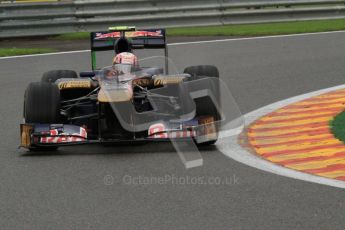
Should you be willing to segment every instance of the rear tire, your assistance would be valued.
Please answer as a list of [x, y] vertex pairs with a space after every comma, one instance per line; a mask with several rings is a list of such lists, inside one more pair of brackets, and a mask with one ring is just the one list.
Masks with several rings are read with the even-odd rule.
[[205, 77], [212, 77], [219, 78], [219, 72], [217, 68], [217, 67], [210, 65], [201, 65], [197, 66], [193, 66], [187, 67], [183, 72], [191, 75], [191, 78], [189, 79], [194, 80], [199, 79]]
[[[191, 75], [189, 81], [201, 79], [206, 77], [210, 77], [219, 78], [219, 72], [217, 68], [217, 67], [209, 65], [198, 65], [200, 66], [195, 66], [187, 67], [183, 72]], [[202, 97], [204, 98], [199, 98], [195, 99], [196, 109], [197, 109], [196, 114], [196, 116], [213, 116], [215, 120], [219, 120], [220, 115], [219, 115], [215, 106], [213, 106], [212, 100], [208, 97]], [[216, 143], [217, 139], [215, 140], [209, 141], [197, 144], [199, 146], [207, 146], [212, 145]]]
[[[24, 105], [24, 117], [25, 123], [59, 123], [60, 119], [60, 92], [58, 88], [55, 84], [38, 82], [30, 83], [25, 92]], [[30, 148], [30, 151], [56, 150], [58, 147], [35, 147]]]
[[41, 79], [41, 82], [52, 83], [53, 83], [57, 80], [63, 78], [78, 78], [78, 76], [76, 72], [71, 70], [52, 70], [44, 73]]

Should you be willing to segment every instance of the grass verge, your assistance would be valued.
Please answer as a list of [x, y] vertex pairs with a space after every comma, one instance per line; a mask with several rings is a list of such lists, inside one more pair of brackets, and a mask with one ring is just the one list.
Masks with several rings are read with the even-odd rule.
[[[345, 30], [345, 19], [335, 19], [331, 20], [316, 20], [310, 21], [288, 22], [272, 23], [250, 24], [216, 26], [193, 27], [177, 28], [168, 28], [167, 33], [169, 37], [176, 36], [228, 36], [247, 37], [258, 36], [273, 35], [290, 34], [307, 33], [333, 31]], [[58, 50], [53, 49], [49, 48], [0, 48], [0, 57], [33, 54], [50, 53]], [[69, 33], [48, 38], [54, 42], [58, 42], [63, 40], [67, 41], [78, 40], [89, 40], [89, 32], [79, 32], [75, 33]]]
[[344, 111], [335, 116], [334, 118], [330, 123], [330, 128], [333, 135], [338, 139], [344, 143], [345, 143], [345, 111]]
[[173, 36], [237, 36], [258, 36], [269, 35], [292, 34], [305, 33], [320, 32], [341, 30], [345, 30], [345, 19], [337, 19], [335, 20], [320, 20], [310, 21], [288, 22], [273, 23], [251, 24], [232, 25], [218, 26], [197, 27], [185, 28], [172, 28], [168, 30], [168, 35]]
[[[168, 36], [243, 36], [247, 37], [252, 36], [277, 35], [284, 34], [292, 34], [305, 33], [320, 32], [341, 30], [345, 30], [345, 19], [336, 19], [332, 20], [314, 20], [310, 21], [288, 22], [269, 23], [251, 24], [230, 25], [218, 26], [189, 27], [181, 28], [168, 28], [167, 31]], [[89, 39], [89, 32], [79, 32], [77, 33], [62, 34], [54, 38], [61, 40], [74, 40]]]
[[38, 54], [55, 52], [57, 51], [56, 49], [46, 48], [0, 48], [0, 57], [13, 56], [23, 55], [34, 54]]

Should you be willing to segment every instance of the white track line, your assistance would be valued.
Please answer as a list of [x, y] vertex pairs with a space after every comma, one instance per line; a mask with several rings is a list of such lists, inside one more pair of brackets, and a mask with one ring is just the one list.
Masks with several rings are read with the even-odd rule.
[[219, 42], [238, 41], [254, 40], [278, 38], [295, 37], [307, 36], [318, 35], [332, 34], [339, 33], [345, 33], [345, 31], [330, 31], [328, 32], [307, 33], [295, 34], [281, 35], [263, 36], [255, 37], [235, 38], [224, 39], [216, 40], [199, 41], [193, 42], [188, 42], [174, 43], [168, 45], [170, 46], [184, 45], [197, 44], [212, 43]]
[[[336, 187], [341, 188], [345, 188], [345, 182], [309, 174], [287, 168], [280, 166], [269, 161], [263, 159], [258, 156], [248, 152], [238, 144], [238, 136], [233, 136], [230, 140], [226, 139], [221, 140], [217, 145], [218, 149], [224, 154], [229, 157], [237, 161], [255, 168], [276, 174], [292, 178], [315, 183]], [[301, 95], [284, 100], [271, 104], [249, 113], [244, 116], [247, 126], [253, 122], [259, 118], [267, 114], [287, 105], [315, 96], [332, 91], [345, 88], [345, 84], [342, 85], [324, 89]]]
[[[308, 36], [312, 36], [330, 34], [341, 33], [345, 33], [345, 31], [331, 31], [327, 32], [307, 33], [295, 34], [283, 35], [263, 36], [256, 37], [238, 38], [234, 38], [215, 40], [199, 41], [191, 42], [187, 42], [173, 43], [167, 45], [169, 46], [190, 45], [197, 44], [215, 43], [220, 42], [241, 41], [252, 40], [269, 39], [280, 38], [293, 37]], [[4, 57], [0, 57], [0, 60], [8, 59], [23, 58], [33, 57], [46, 56], [54, 55], [69, 54], [82, 53], [86, 52], [90, 52], [90, 50], [76, 50], [78, 51], [73, 51], [59, 52], [40, 54], [24, 55], [16, 56]]]
[[46, 56], [55, 55], [70, 54], [79, 53], [90, 52], [90, 50], [76, 50], [78, 51], [74, 51], [58, 52], [51, 53], [37, 54], [26, 55], [14, 56], [4, 57], [0, 57], [0, 60], [7, 59], [24, 58], [33, 57]]

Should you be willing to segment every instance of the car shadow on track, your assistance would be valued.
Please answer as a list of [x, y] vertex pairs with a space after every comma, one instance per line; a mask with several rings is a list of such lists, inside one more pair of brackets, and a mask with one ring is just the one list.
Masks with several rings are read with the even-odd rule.
[[[27, 151], [23, 149], [18, 150], [20, 157], [39, 157], [62, 156], [90, 155], [113, 155], [134, 154], [157, 154], [176, 153], [176, 151], [171, 143], [146, 143], [148, 144], [132, 145], [110, 145], [106, 146], [100, 145], [87, 145], [77, 146], [61, 147], [55, 151]], [[206, 153], [210, 152], [219, 151], [216, 145], [211, 146], [206, 146], [200, 147], [199, 151], [202, 153]]]

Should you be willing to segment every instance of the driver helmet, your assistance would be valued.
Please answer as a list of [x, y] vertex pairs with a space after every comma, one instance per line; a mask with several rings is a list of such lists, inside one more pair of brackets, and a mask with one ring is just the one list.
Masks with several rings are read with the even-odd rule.
[[123, 52], [116, 55], [113, 60], [113, 65], [118, 72], [126, 74], [131, 73], [132, 69], [138, 67], [138, 60], [136, 56], [132, 53], [127, 52]]

